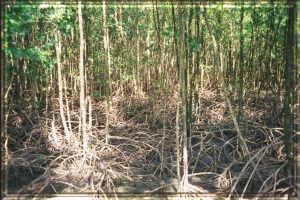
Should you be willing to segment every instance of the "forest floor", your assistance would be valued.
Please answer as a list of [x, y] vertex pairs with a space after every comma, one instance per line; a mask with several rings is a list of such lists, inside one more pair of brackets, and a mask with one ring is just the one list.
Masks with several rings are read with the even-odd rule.
[[[8, 125], [9, 138], [8, 145], [9, 152], [8, 169], [8, 193], [99, 193], [133, 193], [139, 195], [173, 193], [179, 192], [176, 176], [176, 135], [176, 96], [170, 96], [164, 99], [138, 98], [131, 97], [123, 98], [114, 94], [111, 105], [109, 135], [109, 143], [105, 144], [105, 135], [107, 130], [105, 126], [105, 102], [93, 102], [92, 125], [88, 130], [89, 134], [89, 152], [83, 152], [80, 141], [73, 140], [71, 145], [66, 145], [63, 136], [63, 128], [60, 121], [59, 109], [54, 110], [46, 116], [45, 112], [36, 112], [30, 102], [11, 106], [12, 116], [9, 120]], [[287, 177], [283, 171], [285, 160], [282, 124], [279, 119], [279, 109], [274, 107], [275, 97], [263, 92], [258, 102], [252, 97], [244, 106], [244, 121], [240, 124], [240, 128], [245, 138], [250, 154], [243, 156], [239, 147], [235, 129], [229, 114], [225, 100], [216, 92], [206, 91], [201, 98], [200, 112], [195, 116], [191, 132], [189, 154], [189, 182], [197, 188], [190, 192], [207, 194], [211, 193], [226, 196], [237, 193], [241, 195], [248, 194], [284, 194], [292, 188], [287, 181]], [[79, 115], [79, 109], [73, 108], [70, 113], [72, 132], [78, 139]], [[237, 114], [237, 102], [231, 101]]]

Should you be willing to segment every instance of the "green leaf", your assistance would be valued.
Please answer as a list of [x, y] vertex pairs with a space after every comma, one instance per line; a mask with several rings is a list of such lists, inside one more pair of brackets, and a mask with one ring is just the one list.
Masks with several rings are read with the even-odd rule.
[[199, 43], [195, 43], [194, 45], [193, 43], [192, 50], [194, 52], [199, 52], [200, 50], [200, 44]]

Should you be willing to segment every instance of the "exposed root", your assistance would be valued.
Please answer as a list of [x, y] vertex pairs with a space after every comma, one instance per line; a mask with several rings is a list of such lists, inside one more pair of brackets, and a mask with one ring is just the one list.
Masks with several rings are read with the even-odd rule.
[[[14, 136], [9, 138], [9, 165], [12, 172], [16, 174], [15, 178], [25, 170], [33, 179], [22, 182], [24, 187], [19, 188], [19, 192], [34, 191], [39, 193], [46, 192], [91, 192], [107, 199], [104, 194], [108, 192], [117, 193], [124, 190], [131, 192], [137, 192], [146, 194], [159, 193], [167, 191], [175, 192], [179, 191], [177, 182], [169, 182], [176, 177], [175, 123], [176, 101], [174, 97], [165, 97], [166, 105], [163, 100], [146, 98], [126, 98], [119, 96], [114, 96], [112, 100], [109, 143], [105, 144], [105, 103], [99, 102], [93, 104], [93, 122], [89, 130], [89, 143], [88, 150], [83, 151], [81, 137], [78, 133], [79, 127], [79, 113], [70, 112], [71, 126], [74, 137], [71, 145], [67, 144], [64, 138], [63, 129], [59, 120], [59, 111], [54, 109], [51, 113], [52, 118], [44, 118], [45, 114], [41, 113], [39, 122], [32, 111], [13, 112], [8, 133], [15, 132]], [[199, 115], [195, 116], [195, 121], [192, 127], [190, 138], [189, 159], [189, 174], [187, 183], [183, 184], [181, 189], [193, 193], [220, 193], [224, 196], [230, 197], [237, 194], [243, 197], [249, 193], [264, 193], [285, 194], [292, 189], [282, 171], [285, 165], [284, 158], [283, 129], [273, 124], [262, 123], [261, 119], [265, 114], [262, 109], [247, 107], [245, 114], [245, 120], [239, 125], [250, 153], [246, 157], [241, 157], [239, 152], [238, 139], [224, 102], [215, 93], [207, 92], [202, 96], [202, 107]], [[180, 127], [184, 120], [180, 117]]]

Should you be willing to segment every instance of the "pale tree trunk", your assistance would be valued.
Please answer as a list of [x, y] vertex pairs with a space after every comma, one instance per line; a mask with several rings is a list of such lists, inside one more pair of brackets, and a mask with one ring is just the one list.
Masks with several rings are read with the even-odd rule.
[[[135, 95], [141, 96], [140, 95], [142, 94], [141, 89], [140, 72], [139, 74], [140, 62], [140, 38], [138, 24], [138, 19], [137, 17], [136, 24], [136, 32], [137, 36], [136, 45], [136, 59], [135, 74], [135, 78], [133, 79], [136, 79], [136, 88]], [[138, 6], [139, 5], [135, 5], [137, 6], [137, 10], [139, 9]]]
[[69, 102], [67, 92], [67, 88], [66, 77], [64, 77], [64, 93], [66, 102], [67, 114], [68, 123], [69, 129], [70, 134], [73, 135], [72, 131], [71, 118], [70, 113]]
[[59, 95], [59, 102], [60, 114], [64, 129], [67, 142], [70, 143], [70, 140], [71, 134], [67, 126], [67, 125], [64, 113], [63, 96], [63, 84], [62, 75], [61, 62], [60, 57], [61, 59], [61, 40], [59, 30], [56, 30], [55, 36], [56, 44], [56, 51], [58, 75], [58, 79]]
[[109, 35], [107, 19], [106, 0], [103, 0], [103, 28], [104, 36], [103, 38], [104, 42], [105, 60], [105, 66], [107, 66], [106, 91], [106, 134], [105, 139], [106, 145], [109, 141], [109, 124], [110, 106], [110, 94], [111, 90], [110, 79], [110, 59], [109, 40]]
[[179, 67], [180, 75], [179, 81], [180, 80], [179, 86], [181, 83], [182, 87], [182, 94], [181, 96], [183, 117], [183, 148], [182, 146], [183, 154], [183, 175], [182, 179], [181, 186], [183, 186], [183, 192], [187, 192], [188, 180], [188, 162], [187, 141], [187, 123], [186, 119], [187, 111], [186, 98], [187, 98], [186, 94], [187, 86], [185, 83], [186, 78], [184, 74], [186, 65], [184, 57], [185, 57], [184, 52], [185, 52], [184, 43], [184, 38], [185, 26], [183, 18], [184, 18], [185, 12], [182, 3], [179, 7], [180, 29], [179, 47], [180, 47], [179, 55], [180, 59], [180, 65]]
[[[180, 144], [180, 128], [179, 124], [180, 112], [180, 107], [181, 97], [180, 99], [181, 82], [179, 78], [178, 89], [177, 107], [176, 112], [176, 168], [177, 172], [178, 188], [180, 188], [180, 181], [181, 177], [180, 168], [181, 157], [180, 150], [181, 145]], [[180, 77], [179, 73], [178, 76], [179, 77]]]
[[[150, 75], [151, 77], [151, 70], [149, 66], [147, 66], [146, 70], [147, 72], [146, 79], [147, 93], [150, 93], [150, 89], [151, 79]], [[147, 37], [146, 41], [147, 47], [146, 55], [150, 58], [151, 54], [150, 51], [150, 28], [148, 28], [147, 31]]]
[[83, 149], [86, 151], [88, 147], [88, 137], [86, 123], [86, 112], [85, 93], [85, 84], [84, 61], [84, 46], [83, 26], [82, 13], [81, 6], [82, 8], [81, 1], [79, 1], [78, 4], [78, 14], [79, 24], [80, 44], [80, 53], [79, 62], [80, 82], [80, 114], [81, 128], [81, 132], [83, 139]]
[[[179, 74], [179, 56], [178, 47], [178, 43], [177, 39], [176, 34], [174, 34], [173, 37], [175, 50], [176, 60], [176, 67]], [[175, 13], [174, 4], [172, 4], [172, 15], [173, 29], [174, 33], [176, 33], [176, 24]]]
[[[179, 123], [180, 113], [181, 95], [181, 87], [180, 70], [179, 57], [177, 41], [175, 35], [174, 37], [174, 47], [176, 52], [175, 57], [176, 55], [176, 64], [178, 76], [178, 88], [177, 92], [178, 92], [177, 100], [176, 119], [176, 166], [178, 185], [179, 190], [180, 188], [181, 173], [180, 170], [180, 163], [182, 159], [180, 148], [181, 147], [180, 142], [180, 127]], [[173, 3], [172, 6], [172, 12], [174, 27], [174, 33], [175, 31], [175, 13]]]

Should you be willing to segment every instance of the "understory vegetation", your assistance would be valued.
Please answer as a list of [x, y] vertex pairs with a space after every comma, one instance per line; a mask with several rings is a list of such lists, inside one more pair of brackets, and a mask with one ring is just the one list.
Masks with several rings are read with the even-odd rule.
[[299, 62], [297, 57], [299, 22], [297, 8], [300, 4], [281, 2], [224, 4], [220, 3], [178, 2], [158, 2], [146, 3], [102, 1], [98, 2], [80, 2], [76, 3], [25, 3], [3, 4], [3, 57], [1, 79], [4, 86], [0, 93], [3, 100], [1, 137], [3, 165], [4, 194], [32, 194], [91, 193], [101, 197], [116, 196], [126, 193], [138, 196], [168, 195], [183, 193], [209, 198], [237, 196], [244, 197], [251, 195], [255, 197], [296, 195], [298, 146], [296, 141], [299, 134]]

